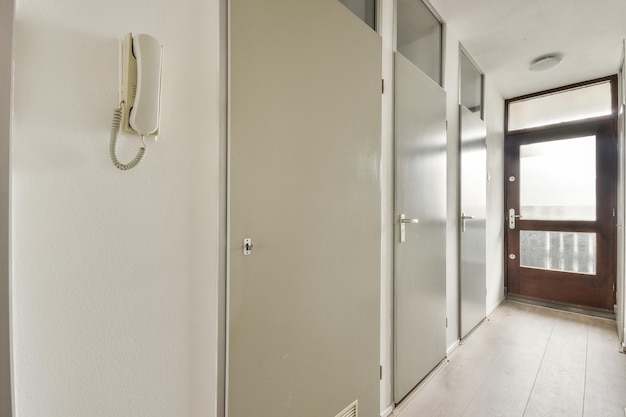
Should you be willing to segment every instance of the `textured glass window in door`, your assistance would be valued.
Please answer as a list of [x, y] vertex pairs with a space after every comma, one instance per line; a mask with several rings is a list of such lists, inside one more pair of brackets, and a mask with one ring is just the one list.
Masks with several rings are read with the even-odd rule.
[[520, 266], [523, 267], [595, 275], [596, 271], [596, 233], [588, 233], [547, 231], [533, 231], [521, 230], [520, 235]]
[[522, 220], [573, 220], [592, 221], [596, 220], [596, 140], [595, 136], [550, 141], [520, 146], [520, 213]]

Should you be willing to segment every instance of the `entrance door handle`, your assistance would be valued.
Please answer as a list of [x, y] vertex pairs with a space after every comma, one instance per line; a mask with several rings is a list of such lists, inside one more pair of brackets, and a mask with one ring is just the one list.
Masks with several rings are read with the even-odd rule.
[[465, 215], [465, 213], [461, 213], [461, 231], [464, 232], [466, 231], [466, 220], [469, 220], [474, 218], [473, 216]]
[[508, 217], [509, 227], [511, 230], [515, 229], [516, 225], [515, 219], [517, 218], [521, 218], [523, 216], [519, 215], [517, 215], [515, 214], [515, 210], [516, 209], [512, 208], [510, 209], [509, 210], [509, 215]]
[[406, 239], [405, 232], [405, 228], [406, 224], [417, 224], [420, 220], [416, 218], [406, 218], [405, 214], [401, 214], [399, 218], [400, 230], [400, 243], [405, 243]]

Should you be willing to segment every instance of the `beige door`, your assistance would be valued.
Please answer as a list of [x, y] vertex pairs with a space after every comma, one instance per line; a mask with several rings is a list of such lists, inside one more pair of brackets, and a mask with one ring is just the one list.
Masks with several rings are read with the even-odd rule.
[[[377, 34], [336, 0], [231, 0], [230, 5], [230, 172], [227, 382], [227, 412], [229, 417], [335, 416], [358, 399], [358, 416], [377, 417], [379, 412], [381, 205], [380, 157], [381, 143], [381, 40]], [[250, 239], [250, 253], [244, 256], [244, 239]]]

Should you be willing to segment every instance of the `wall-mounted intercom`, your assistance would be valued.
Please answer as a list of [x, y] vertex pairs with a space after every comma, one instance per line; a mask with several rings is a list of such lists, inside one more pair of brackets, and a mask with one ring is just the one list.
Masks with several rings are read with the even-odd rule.
[[[124, 40], [122, 50], [122, 86], [120, 107], [114, 110], [113, 124], [111, 134], [110, 151], [111, 159], [116, 167], [123, 170], [131, 169], [141, 162], [146, 152], [145, 137], [150, 136], [156, 137], [159, 133], [162, 55], [162, 45], [150, 35], [142, 34], [133, 35], [129, 33]], [[119, 162], [116, 152], [116, 144], [122, 125], [126, 132], [141, 136], [142, 140], [142, 146], [133, 160], [126, 164]]]

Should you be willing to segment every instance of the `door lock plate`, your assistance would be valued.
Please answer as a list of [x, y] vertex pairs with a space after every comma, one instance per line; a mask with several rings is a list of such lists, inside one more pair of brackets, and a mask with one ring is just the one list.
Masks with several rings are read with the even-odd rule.
[[243, 255], [250, 255], [254, 246], [251, 241], [251, 238], [244, 238], [243, 241]]
[[510, 208], [508, 214], [508, 221], [509, 229], [514, 230], [516, 226], [516, 218], [520, 218], [523, 216], [516, 214], [514, 213], [516, 213], [514, 208]]
[[417, 218], [411, 219], [406, 218], [405, 214], [401, 214], [399, 218], [400, 232], [400, 243], [405, 243], [406, 239], [406, 235], [405, 226], [407, 224], [416, 224], [420, 222]]

